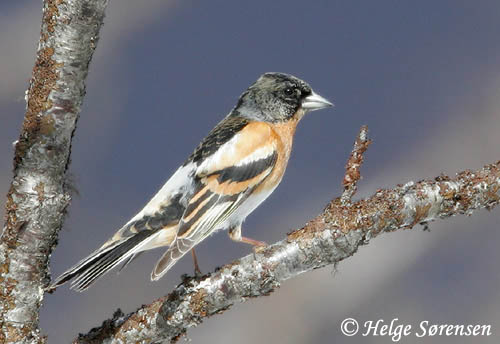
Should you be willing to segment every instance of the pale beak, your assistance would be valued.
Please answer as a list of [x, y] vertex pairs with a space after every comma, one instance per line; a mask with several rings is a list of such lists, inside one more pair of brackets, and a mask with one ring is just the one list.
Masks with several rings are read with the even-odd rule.
[[321, 109], [328, 107], [333, 106], [333, 104], [321, 96], [313, 92], [312, 93], [312, 94], [303, 99], [302, 104], [302, 108], [305, 110], [309, 111], [313, 111]]

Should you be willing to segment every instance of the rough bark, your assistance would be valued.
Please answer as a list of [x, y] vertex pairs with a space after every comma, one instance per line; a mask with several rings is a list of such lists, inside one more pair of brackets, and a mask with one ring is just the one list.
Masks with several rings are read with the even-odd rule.
[[24, 121], [19, 140], [15, 142], [14, 176], [7, 198], [5, 223], [0, 244], [0, 342], [36, 343], [46, 341], [39, 331], [39, 309], [43, 301], [44, 289], [50, 280], [47, 267], [50, 254], [56, 243], [58, 232], [62, 225], [65, 213], [71, 198], [65, 183], [65, 174], [70, 161], [71, 142], [85, 92], [85, 81], [89, 65], [98, 39], [98, 35], [104, 16], [107, 0], [44, 0], [40, 39], [35, 64], [26, 97], [27, 105]]
[[367, 128], [362, 127], [346, 167], [346, 174], [343, 182], [345, 190], [342, 196], [331, 201], [323, 212], [300, 229], [290, 233], [283, 240], [224, 266], [213, 273], [197, 279], [187, 278], [169, 294], [127, 315], [119, 310], [99, 327], [75, 339], [74, 343], [140, 343], [175, 342], [190, 328], [199, 325], [205, 318], [225, 311], [237, 302], [243, 302], [251, 298], [269, 295], [286, 280], [305, 272], [339, 262], [353, 255], [361, 245], [366, 245], [373, 238], [381, 233], [408, 228], [431, 221], [460, 214], [470, 215], [474, 210], [482, 208], [490, 209], [500, 202], [500, 161], [476, 171], [463, 171], [454, 177], [440, 176], [430, 181], [411, 182], [388, 190], [378, 190], [372, 197], [352, 203], [351, 199], [355, 192], [357, 182], [360, 178], [359, 169], [363, 159], [362, 155], [370, 143], [367, 137]]
[[340, 198], [342, 205], [347, 205], [351, 203], [353, 197], [357, 190], [357, 183], [361, 178], [360, 168], [364, 159], [364, 153], [372, 142], [368, 137], [368, 126], [362, 126], [359, 133], [350, 156], [345, 167], [346, 171], [342, 182], [344, 190]]

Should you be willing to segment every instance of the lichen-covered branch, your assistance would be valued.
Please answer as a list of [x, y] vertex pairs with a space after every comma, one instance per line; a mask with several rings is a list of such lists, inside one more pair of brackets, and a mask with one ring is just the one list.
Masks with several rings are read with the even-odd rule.
[[70, 196], [65, 185], [65, 175], [70, 159], [71, 142], [85, 92], [85, 81], [89, 65], [98, 39], [98, 35], [104, 16], [107, 0], [44, 0], [41, 33], [35, 64], [26, 97], [27, 105], [24, 121], [19, 140], [15, 142], [14, 177], [6, 200], [6, 217], [0, 244], [0, 343], [36, 343], [45, 341], [38, 327], [38, 313], [43, 299], [44, 289], [48, 282], [48, 259], [56, 241], [58, 231], [62, 225], [66, 209], [70, 201]]
[[286, 280], [305, 272], [339, 262], [353, 255], [361, 245], [365, 245], [378, 234], [404, 228], [411, 228], [417, 224], [460, 214], [470, 215], [474, 210], [482, 208], [490, 209], [500, 202], [500, 161], [476, 171], [463, 171], [453, 178], [442, 176], [430, 181], [411, 182], [393, 189], [377, 191], [372, 197], [345, 205], [340, 197], [331, 201], [323, 212], [300, 229], [289, 233], [286, 238], [254, 254], [249, 255], [224, 266], [215, 272], [197, 279], [187, 278], [168, 295], [140, 308], [136, 312], [126, 315], [118, 311], [100, 327], [93, 329], [87, 334], [78, 336], [74, 343], [149, 343], [170, 341], [175, 342], [191, 327], [197, 326], [205, 318], [225, 311], [237, 302], [243, 302], [250, 298], [264, 296], [272, 292]]
[[363, 162], [363, 155], [372, 141], [368, 137], [368, 126], [362, 126], [358, 135], [355, 141], [353, 149], [345, 167], [346, 171], [342, 182], [343, 184], [344, 190], [341, 196], [342, 205], [348, 205], [351, 201], [357, 189], [357, 183], [361, 178], [360, 168]]

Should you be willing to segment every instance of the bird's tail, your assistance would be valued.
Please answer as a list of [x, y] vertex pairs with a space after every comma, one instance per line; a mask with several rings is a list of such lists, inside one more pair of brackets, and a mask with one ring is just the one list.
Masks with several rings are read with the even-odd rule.
[[52, 290], [65, 283], [71, 280], [71, 289], [81, 292], [85, 290], [100, 277], [125, 260], [129, 261], [134, 255], [138, 254], [145, 245], [153, 238], [157, 231], [147, 230], [143, 230], [128, 238], [102, 247], [94, 252], [58, 277], [50, 288]]

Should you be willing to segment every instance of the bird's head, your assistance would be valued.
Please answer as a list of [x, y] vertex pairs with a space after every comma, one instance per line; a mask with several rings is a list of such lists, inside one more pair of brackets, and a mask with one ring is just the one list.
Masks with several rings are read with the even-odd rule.
[[273, 122], [285, 121], [295, 116], [301, 117], [308, 112], [325, 108], [333, 105], [329, 101], [315, 93], [309, 85], [304, 81], [291, 75], [280, 73], [265, 73], [240, 96], [238, 103], [232, 113], [254, 120]]

